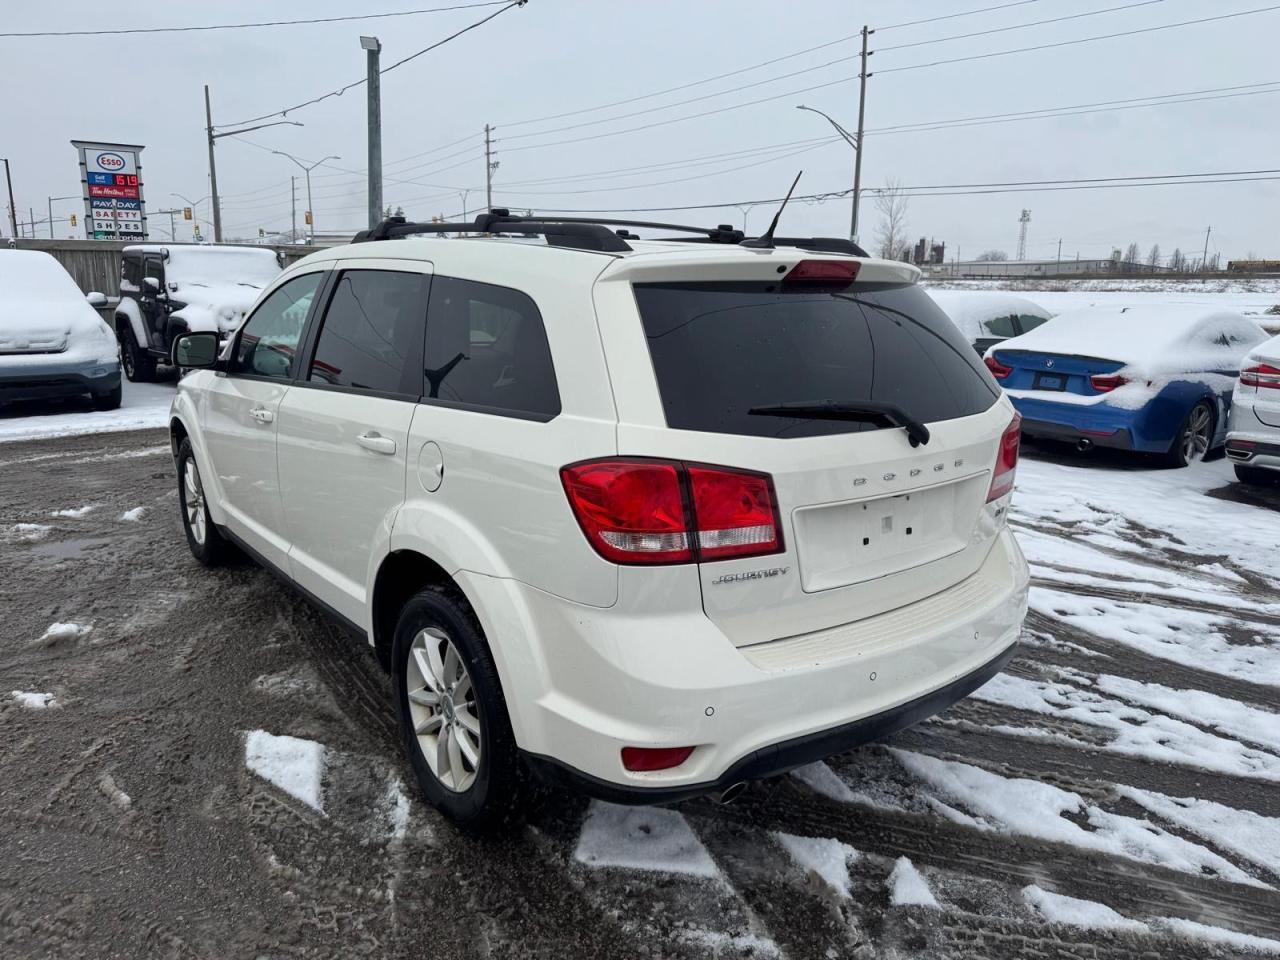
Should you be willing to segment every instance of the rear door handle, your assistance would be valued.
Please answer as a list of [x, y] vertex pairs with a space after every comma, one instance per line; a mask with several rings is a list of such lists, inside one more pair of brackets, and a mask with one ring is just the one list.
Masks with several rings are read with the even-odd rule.
[[356, 438], [359, 445], [372, 452], [387, 455], [395, 454], [397, 447], [395, 440], [391, 438], [381, 436], [377, 431], [371, 430]]
[[261, 423], [271, 423], [274, 419], [274, 415], [272, 411], [263, 407], [257, 407], [250, 410], [250, 415], [257, 421]]

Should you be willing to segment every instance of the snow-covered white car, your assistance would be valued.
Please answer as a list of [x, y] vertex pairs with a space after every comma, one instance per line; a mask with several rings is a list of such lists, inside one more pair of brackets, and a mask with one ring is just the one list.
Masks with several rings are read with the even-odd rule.
[[971, 348], [919, 286], [917, 268], [797, 239], [743, 246], [739, 232], [707, 229], [701, 243], [624, 238], [602, 223], [530, 221], [494, 213], [469, 224], [383, 224], [351, 245], [317, 252], [290, 267], [267, 291], [224, 352], [211, 332], [184, 335], [174, 343], [174, 363], [195, 369], [179, 382], [170, 419], [183, 523], [195, 558], [214, 564], [231, 542], [274, 569], [368, 640], [391, 675], [403, 744], [425, 795], [454, 820], [477, 821], [511, 808], [528, 766], [610, 799], [643, 804], [729, 790], [888, 734], [937, 712], [985, 682], [1008, 661], [1026, 609], [1028, 568], [1006, 523], [1018, 453], [1018, 417]]
[[1238, 480], [1247, 483], [1260, 483], [1280, 481], [1280, 336], [1276, 336], [1255, 348], [1245, 359], [1234, 390], [1226, 445], [1227, 455], [1234, 463]]
[[46, 252], [2, 248], [0, 252], [0, 402], [89, 396], [97, 410], [118, 408], [121, 401], [121, 371], [115, 335], [94, 307], [107, 303], [103, 293], [84, 294], [60, 263]]
[[987, 352], [985, 362], [1021, 414], [1023, 435], [1074, 443], [1081, 451], [1097, 446], [1159, 455], [1168, 466], [1182, 467], [1223, 446], [1232, 391], [1245, 354], [1267, 337], [1257, 324], [1237, 313], [1193, 305], [1161, 304], [1130, 307], [1093, 307], [1067, 312], [1029, 333], [999, 343]]
[[120, 298], [114, 318], [125, 375], [132, 381], [154, 380], [157, 363], [168, 361], [172, 341], [178, 334], [191, 331], [213, 331], [226, 339], [239, 325], [263, 288], [279, 274], [281, 265], [276, 254], [270, 250], [246, 246], [194, 244], [147, 244], [126, 246], [122, 252]]
[[940, 289], [926, 289], [930, 296], [952, 320], [981, 357], [988, 349], [1004, 340], [1029, 332], [1049, 320], [1053, 316], [1047, 309], [1024, 297], [1000, 291]]

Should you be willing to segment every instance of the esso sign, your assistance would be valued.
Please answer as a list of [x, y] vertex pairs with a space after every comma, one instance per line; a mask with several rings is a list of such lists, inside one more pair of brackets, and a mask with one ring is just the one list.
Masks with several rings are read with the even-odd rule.
[[96, 161], [97, 165], [103, 170], [109, 172], [118, 172], [126, 167], [126, 162], [123, 157], [115, 153], [102, 153], [97, 156]]

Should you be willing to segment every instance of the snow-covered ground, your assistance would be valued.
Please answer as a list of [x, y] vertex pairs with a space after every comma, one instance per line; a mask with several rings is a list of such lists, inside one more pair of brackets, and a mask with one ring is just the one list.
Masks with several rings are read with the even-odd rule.
[[125, 379], [121, 406], [117, 410], [95, 411], [87, 399], [61, 402], [26, 402], [16, 405], [0, 406], [0, 441], [26, 440], [161, 427], [166, 425], [174, 391], [173, 382], [133, 383]]

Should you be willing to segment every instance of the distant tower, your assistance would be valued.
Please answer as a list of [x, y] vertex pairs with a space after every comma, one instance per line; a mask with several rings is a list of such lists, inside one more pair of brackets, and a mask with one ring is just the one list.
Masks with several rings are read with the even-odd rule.
[[1020, 224], [1020, 230], [1016, 256], [1016, 260], [1025, 260], [1026, 256], [1026, 246], [1028, 226], [1031, 220], [1031, 211], [1028, 209], [1023, 209], [1019, 220]]

